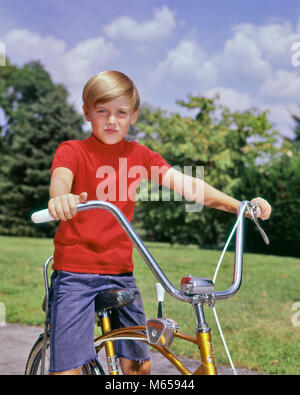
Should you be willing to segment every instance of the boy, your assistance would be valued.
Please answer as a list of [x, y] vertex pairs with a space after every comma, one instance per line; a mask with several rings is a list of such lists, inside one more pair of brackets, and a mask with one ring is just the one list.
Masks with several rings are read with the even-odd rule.
[[[188, 200], [194, 200], [207, 206], [236, 213], [239, 201], [222, 193], [201, 180], [187, 176], [174, 169], [157, 153], [135, 142], [129, 142], [124, 139], [131, 124], [137, 121], [140, 103], [139, 94], [133, 82], [125, 75], [116, 71], [106, 71], [93, 76], [86, 84], [83, 91], [83, 110], [85, 119], [91, 123], [93, 133], [84, 141], [68, 141], [59, 145], [54, 158], [51, 169], [50, 198], [48, 208], [51, 215], [57, 220], [61, 220], [54, 239], [55, 251], [51, 286], [50, 341], [51, 353], [50, 372], [58, 374], [79, 374], [81, 365], [95, 358], [93, 343], [94, 317], [94, 299], [98, 292], [106, 288], [136, 288], [137, 296], [134, 303], [119, 310], [117, 320], [117, 326], [134, 325], [145, 325], [145, 318], [141, 298], [133, 276], [132, 243], [115, 218], [105, 210], [96, 210], [92, 212], [83, 212], [76, 216], [76, 205], [87, 200], [109, 200], [121, 210], [130, 222], [132, 218], [134, 207], [134, 192], [141, 178], [151, 179], [151, 170], [155, 168], [160, 170], [156, 182], [181, 194]], [[150, 374], [150, 363], [148, 349], [142, 342], [128, 343], [121, 340], [115, 347], [124, 374]], [[262, 212], [261, 219], [267, 219], [271, 212], [271, 207], [264, 199], [256, 198]], [[204, 192], [204, 199], [200, 196], [192, 194], [195, 190]], [[76, 351], [68, 342], [69, 338], [76, 344]], [[134, 167], [140, 171], [131, 172]], [[189, 184], [190, 188], [183, 187]]]

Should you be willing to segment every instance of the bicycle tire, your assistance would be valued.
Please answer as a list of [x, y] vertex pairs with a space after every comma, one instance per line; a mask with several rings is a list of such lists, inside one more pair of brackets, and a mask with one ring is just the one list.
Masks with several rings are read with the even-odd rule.
[[[40, 375], [41, 365], [40, 367], [41, 362], [41, 358], [43, 343], [43, 335], [40, 336], [34, 344], [31, 350], [26, 364], [25, 371], [25, 375]], [[81, 373], [83, 375], [106, 375], [101, 365], [97, 359], [82, 366]], [[44, 374], [48, 376], [49, 363], [49, 353], [50, 339], [47, 335], [46, 359], [48, 359], [48, 363], [45, 364], [45, 369]]]

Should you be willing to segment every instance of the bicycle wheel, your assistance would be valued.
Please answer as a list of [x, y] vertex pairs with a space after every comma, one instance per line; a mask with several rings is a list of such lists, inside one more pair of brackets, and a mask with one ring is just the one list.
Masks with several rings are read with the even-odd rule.
[[[33, 346], [28, 358], [26, 365], [25, 371], [25, 375], [48, 375], [50, 364], [50, 340], [48, 335], [47, 340], [44, 371], [45, 372], [41, 373], [41, 359], [43, 343], [43, 335], [40, 336]], [[82, 366], [81, 375], [103, 375], [105, 374], [98, 360], [94, 360]]]

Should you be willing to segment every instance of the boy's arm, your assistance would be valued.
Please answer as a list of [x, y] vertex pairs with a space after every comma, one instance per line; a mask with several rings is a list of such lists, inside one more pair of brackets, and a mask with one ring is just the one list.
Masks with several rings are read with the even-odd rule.
[[61, 220], [65, 221], [72, 218], [77, 212], [77, 203], [83, 203], [87, 199], [87, 195], [85, 191], [79, 195], [75, 195], [70, 193], [72, 188], [73, 180], [73, 174], [71, 170], [67, 168], [63, 167], [58, 167], [53, 170], [52, 174], [49, 191], [50, 199], [48, 203], [48, 208], [50, 215], [57, 220]]
[[[195, 201], [206, 206], [217, 209], [233, 213], [236, 213], [240, 203], [239, 201], [220, 191], [200, 179], [186, 175], [174, 169], [170, 168], [164, 176], [162, 180], [162, 185], [173, 190], [181, 195], [186, 199], [190, 201]], [[257, 201], [261, 209], [261, 219], [268, 219], [271, 213], [271, 207], [268, 202], [261, 198], [256, 198], [252, 201]]]

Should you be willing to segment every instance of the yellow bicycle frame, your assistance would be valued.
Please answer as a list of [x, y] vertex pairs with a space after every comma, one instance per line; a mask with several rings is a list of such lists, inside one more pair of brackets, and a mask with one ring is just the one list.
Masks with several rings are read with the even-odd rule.
[[[96, 351], [98, 353], [102, 349], [104, 345], [113, 343], [113, 339], [117, 340], [119, 337], [134, 338], [138, 338], [145, 342], [158, 351], [166, 358], [167, 358], [174, 367], [183, 375], [216, 375], [217, 373], [215, 365], [215, 360], [213, 355], [211, 338], [210, 335], [210, 331], [203, 333], [198, 333], [195, 337], [177, 332], [174, 333], [174, 337], [197, 345], [200, 351], [201, 361], [202, 362], [198, 368], [193, 372], [186, 368], [176, 355], [171, 352], [167, 347], [154, 344], [150, 344], [145, 333], [147, 328], [144, 326], [133, 326], [131, 327], [120, 328], [105, 333], [94, 340]], [[112, 357], [112, 349], [109, 345], [109, 357]], [[108, 318], [107, 316], [100, 319]], [[110, 373], [111, 374], [118, 374], [116, 373]], [[97, 343], [101, 343], [98, 346]]]

